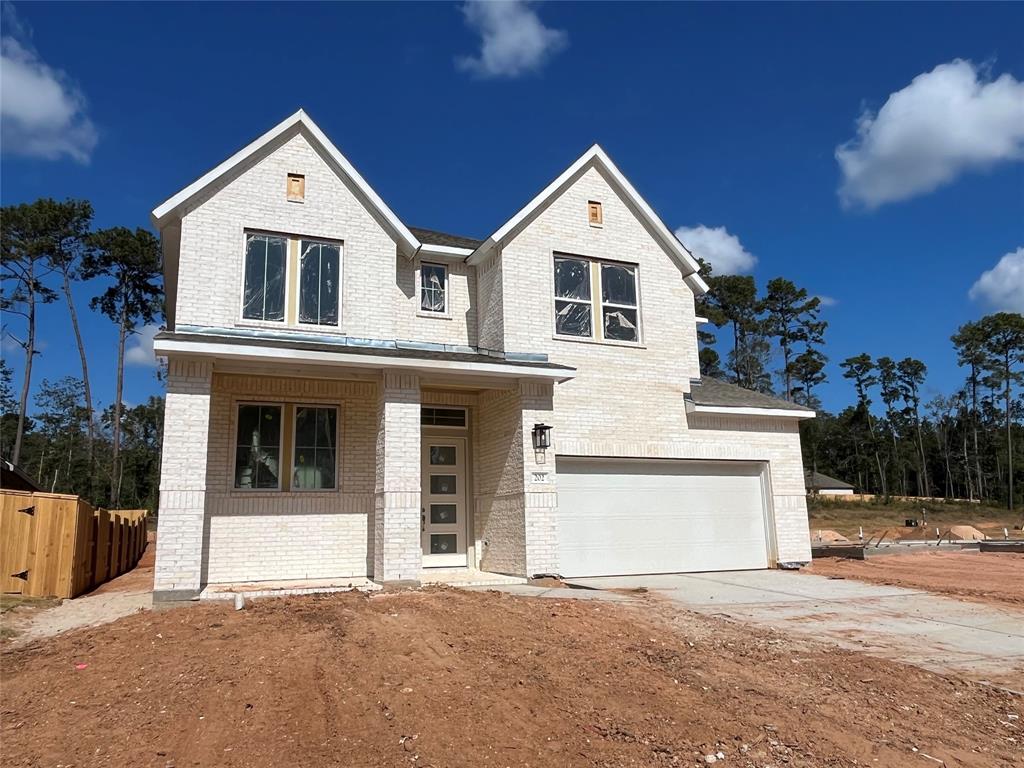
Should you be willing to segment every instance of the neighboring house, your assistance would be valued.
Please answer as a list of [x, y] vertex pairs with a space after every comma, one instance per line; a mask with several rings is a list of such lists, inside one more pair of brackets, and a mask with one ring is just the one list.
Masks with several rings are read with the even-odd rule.
[[0, 457], [0, 488], [7, 490], [12, 490], [32, 492], [42, 492], [42, 488], [28, 475], [19, 467], [8, 460]]
[[823, 496], [842, 496], [854, 494], [854, 486], [850, 484], [819, 472], [815, 472], [808, 470], [805, 474], [805, 484], [807, 493]]
[[420, 581], [426, 569], [475, 569], [519, 576], [556, 572], [567, 576], [754, 568], [811, 559], [797, 422], [814, 412], [718, 382], [699, 382], [694, 296], [706, 290], [696, 262], [598, 146], [592, 147], [484, 241], [407, 227], [301, 110], [155, 209], [152, 217], [163, 239], [168, 330], [156, 336], [155, 350], [169, 360], [155, 590], [157, 600], [192, 598], [206, 584], [283, 580], [341, 580], [368, 576], [381, 583]]

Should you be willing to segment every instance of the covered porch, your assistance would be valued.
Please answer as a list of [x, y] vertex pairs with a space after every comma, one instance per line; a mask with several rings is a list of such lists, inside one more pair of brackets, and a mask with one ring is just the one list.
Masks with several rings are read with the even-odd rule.
[[274, 589], [343, 588], [370, 580], [377, 585], [452, 582], [483, 585], [490, 579], [520, 579], [555, 569], [555, 498], [554, 449], [535, 451], [532, 434], [535, 423], [556, 424], [551, 402], [554, 385], [572, 377], [572, 370], [539, 360], [523, 361], [441, 350], [353, 350], [333, 342], [312, 343], [309, 349], [206, 335], [167, 334], [157, 340], [157, 352], [169, 358], [155, 600], [183, 600], [244, 586], [248, 592]]

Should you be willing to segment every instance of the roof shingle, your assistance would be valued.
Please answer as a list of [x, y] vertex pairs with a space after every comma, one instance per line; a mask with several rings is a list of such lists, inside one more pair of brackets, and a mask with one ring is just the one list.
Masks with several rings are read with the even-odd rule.
[[470, 249], [475, 250], [483, 241], [472, 238], [440, 232], [428, 229], [413, 227], [408, 228], [421, 243], [426, 244]]
[[690, 399], [695, 405], [767, 408], [813, 413], [813, 410], [786, 400], [743, 388], [716, 378], [706, 376], [692, 383]]

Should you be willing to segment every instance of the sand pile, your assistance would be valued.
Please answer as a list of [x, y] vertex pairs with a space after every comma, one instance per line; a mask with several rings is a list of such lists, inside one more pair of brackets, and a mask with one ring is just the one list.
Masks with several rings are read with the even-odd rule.
[[989, 537], [984, 533], [973, 526], [965, 525], [955, 525], [950, 527], [948, 534], [948, 538], [952, 540], [968, 541], [981, 540], [985, 540]]
[[812, 532], [812, 543], [849, 543], [849, 539], [836, 531], [828, 529], [817, 529]]

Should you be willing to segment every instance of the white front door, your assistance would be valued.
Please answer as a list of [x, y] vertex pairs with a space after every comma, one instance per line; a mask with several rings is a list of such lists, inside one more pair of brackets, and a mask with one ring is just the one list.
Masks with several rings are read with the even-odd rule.
[[423, 567], [467, 566], [465, 438], [427, 437], [422, 441], [422, 489], [421, 538]]

